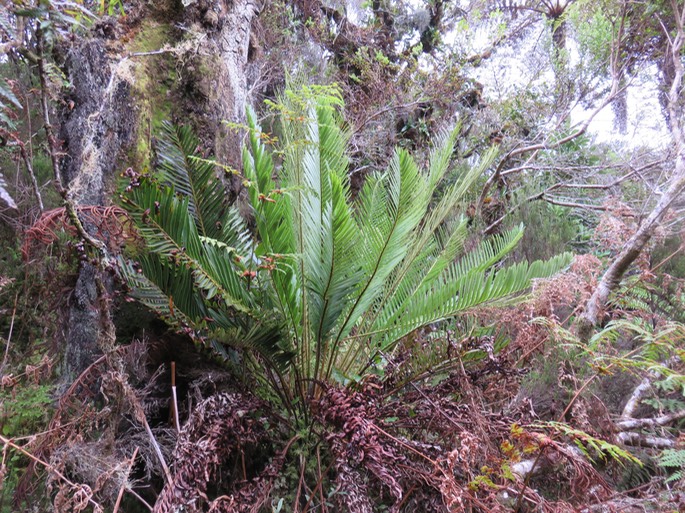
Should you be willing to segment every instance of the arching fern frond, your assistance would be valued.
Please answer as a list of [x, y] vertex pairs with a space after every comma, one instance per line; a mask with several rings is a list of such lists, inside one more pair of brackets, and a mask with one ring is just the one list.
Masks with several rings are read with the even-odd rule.
[[202, 235], [220, 239], [227, 210], [225, 202], [226, 193], [223, 186], [216, 175], [216, 166], [210, 161], [204, 160], [199, 152], [199, 140], [188, 126], [180, 126], [165, 122], [157, 142], [156, 151], [158, 162], [157, 175], [159, 180], [173, 188], [176, 192], [185, 196], [188, 201], [188, 209], [195, 219], [198, 232]]

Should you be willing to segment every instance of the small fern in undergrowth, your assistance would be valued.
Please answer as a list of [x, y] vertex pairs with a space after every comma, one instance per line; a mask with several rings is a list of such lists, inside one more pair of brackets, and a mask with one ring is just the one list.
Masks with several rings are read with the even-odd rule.
[[666, 482], [671, 482], [678, 481], [685, 478], [685, 449], [667, 449], [662, 452], [659, 458], [658, 465], [666, 469], [675, 470], [666, 480]]
[[635, 456], [625, 449], [600, 438], [594, 436], [582, 430], [573, 427], [561, 422], [548, 421], [543, 423], [533, 424], [533, 427], [545, 429], [550, 429], [565, 437], [569, 438], [587, 459], [594, 463], [597, 458], [603, 461], [613, 460], [622, 465], [625, 463], [632, 463], [641, 466], [642, 462]]
[[684, 298], [677, 287], [671, 287], [676, 290], [669, 290], [669, 282], [673, 279], [667, 276], [655, 284], [645, 280], [638, 274], [625, 279], [620, 289], [608, 300], [608, 307], [625, 313], [631, 316], [654, 320], [670, 319], [679, 322], [685, 322]]

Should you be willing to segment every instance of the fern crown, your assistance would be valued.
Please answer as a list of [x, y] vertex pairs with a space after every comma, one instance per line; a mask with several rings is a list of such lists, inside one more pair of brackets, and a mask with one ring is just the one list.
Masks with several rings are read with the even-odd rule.
[[[251, 234], [235, 207], [227, 207], [214, 165], [197, 155], [197, 140], [188, 129], [166, 125], [158, 147], [160, 167], [154, 175], [141, 178], [123, 200], [146, 246], [137, 257], [137, 266], [122, 259], [122, 271], [137, 298], [225, 358], [233, 357], [229, 348], [247, 348], [297, 387], [312, 389], [311, 383], [349, 380], [364, 373], [380, 354], [392, 352], [398, 341], [413, 331], [481, 305], [503, 303], [528, 288], [533, 278], [551, 276], [570, 261], [568, 253], [544, 262], [520, 263], [494, 271], [494, 266], [513, 249], [523, 234], [520, 226], [481, 243], [475, 250], [463, 254], [468, 222], [455, 216], [455, 209], [494, 157], [494, 150], [485, 153], [477, 166], [449, 170], [459, 129], [437, 136], [426, 170], [421, 170], [408, 152], [397, 149], [386, 171], [369, 176], [356, 201], [352, 201], [348, 178], [347, 135], [339, 118], [340, 95], [336, 90], [314, 91], [305, 88], [302, 94], [288, 93], [278, 106], [282, 137], [276, 152], [269, 152], [253, 111], [248, 112], [248, 142], [243, 152], [243, 171], [255, 227]], [[434, 190], [449, 172], [456, 176], [438, 201], [434, 201]]]

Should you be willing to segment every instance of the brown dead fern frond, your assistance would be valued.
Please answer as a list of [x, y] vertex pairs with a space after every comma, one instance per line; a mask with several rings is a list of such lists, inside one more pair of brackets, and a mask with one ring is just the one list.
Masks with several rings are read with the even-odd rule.
[[[401, 502], [403, 495], [402, 474], [399, 470], [399, 465], [407, 462], [407, 458], [398, 450], [396, 439], [390, 439], [376, 423], [378, 416], [378, 408], [376, 403], [380, 395], [373, 387], [367, 386], [363, 392], [356, 392], [341, 388], [329, 388], [318, 406], [324, 425], [331, 426], [332, 430], [326, 437], [332, 453], [337, 460], [338, 482], [341, 486], [353, 487], [349, 479], [339, 473], [351, 468], [364, 468], [374, 476], [382, 486], [382, 490], [389, 492], [395, 502]], [[355, 502], [357, 509], [360, 503]], [[355, 491], [350, 487], [350, 493]], [[351, 481], [357, 482], [356, 478]]]
[[270, 497], [276, 481], [279, 477], [284, 466], [290, 448], [300, 437], [295, 435], [286, 445], [257, 476], [249, 480], [236, 483], [235, 489], [231, 496], [221, 496], [210, 503], [209, 513], [257, 513], [262, 512]]
[[[119, 252], [121, 245], [138, 240], [133, 229], [131, 220], [122, 208], [115, 206], [107, 206], [87, 205], [75, 207], [76, 212], [83, 225], [87, 230], [92, 231], [98, 240], [105, 241], [110, 252]], [[33, 251], [40, 246], [47, 246], [57, 241], [59, 232], [65, 232], [74, 237], [78, 235], [77, 230], [70, 221], [66, 208], [60, 207], [46, 212], [27, 230], [22, 247], [22, 254], [25, 261], [29, 261], [32, 257]]]
[[[260, 406], [259, 401], [252, 397], [235, 393], [218, 393], [198, 405], [181, 431], [174, 452], [174, 470], [171, 482], [164, 487], [154, 508], [154, 513], [171, 513], [182, 508], [188, 512], [204, 511], [204, 504], [208, 503], [207, 491], [222, 463], [243, 446], [256, 444], [265, 435], [262, 427], [250, 414]], [[221, 505], [217, 504], [215, 509]]]
[[[54, 450], [69, 443], [74, 440], [83, 440], [82, 433], [89, 432], [96, 428], [107, 414], [108, 410], [97, 412], [93, 406], [93, 400], [98, 395], [99, 381], [107, 366], [106, 356], [102, 356], [85, 369], [81, 374], [61, 396], [51, 420], [46, 431], [36, 434], [36, 442], [34, 448], [34, 454], [39, 458], [45, 461], [49, 461]], [[34, 494], [38, 485], [35, 475], [38, 470], [35, 461], [30, 461], [26, 470], [20, 478], [15, 491], [15, 499], [17, 503], [26, 500]], [[126, 347], [121, 346], [117, 351], [125, 351]]]

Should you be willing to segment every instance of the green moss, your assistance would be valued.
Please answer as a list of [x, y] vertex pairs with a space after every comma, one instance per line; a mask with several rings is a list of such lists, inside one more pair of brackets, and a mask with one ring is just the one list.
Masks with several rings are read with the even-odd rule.
[[170, 39], [170, 26], [166, 24], [160, 23], [153, 20], [148, 20], [143, 22], [137, 33], [129, 45], [130, 52], [149, 52], [161, 49]]
[[[172, 92], [178, 79], [173, 53], [162, 53], [153, 55], [136, 56], [135, 81], [134, 94], [137, 98], [136, 102], [139, 107], [139, 118], [137, 139], [130, 156], [130, 164], [138, 170], [143, 171], [149, 168], [152, 148], [151, 142], [153, 134], [157, 132], [163, 120], [170, 119], [173, 111]], [[171, 30], [169, 25], [153, 21], [145, 21], [129, 45], [129, 49], [132, 53], [141, 52], [151, 52], [161, 49], [167, 44], [173, 44]]]

